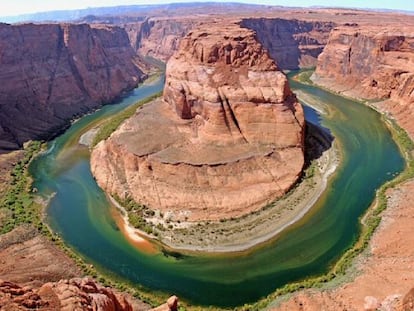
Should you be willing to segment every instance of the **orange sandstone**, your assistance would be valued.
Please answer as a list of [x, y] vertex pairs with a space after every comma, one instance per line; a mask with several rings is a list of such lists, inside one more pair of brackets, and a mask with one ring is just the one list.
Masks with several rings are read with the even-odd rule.
[[259, 209], [268, 203], [284, 194], [296, 181], [303, 167], [303, 111], [289, 87], [287, 79], [257, 40], [254, 32], [234, 24], [215, 23], [194, 30], [182, 40], [179, 49], [167, 64], [164, 98], [142, 108], [107, 140], [98, 144], [91, 156], [91, 169], [99, 185], [109, 193], [124, 197], [130, 196], [136, 201], [162, 213], [173, 220], [214, 220], [240, 216]]

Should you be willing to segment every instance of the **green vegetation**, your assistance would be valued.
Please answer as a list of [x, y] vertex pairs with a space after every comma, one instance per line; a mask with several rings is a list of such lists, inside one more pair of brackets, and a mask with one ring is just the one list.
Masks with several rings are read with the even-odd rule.
[[114, 275], [104, 272], [100, 272], [95, 265], [85, 262], [88, 261], [79, 254], [69, 247], [59, 238], [54, 238], [53, 240], [57, 246], [65, 252], [75, 263], [83, 272], [85, 276], [86, 275], [92, 277], [97, 281], [104, 286], [115, 288], [123, 292], [129, 293], [136, 298], [152, 306], [156, 306], [161, 304], [165, 302], [168, 298], [167, 294], [159, 292], [149, 291], [144, 287], [121, 280]]
[[166, 68], [166, 63], [160, 60], [150, 56], [145, 56], [144, 59], [145, 62], [150, 65], [156, 68], [160, 71], [163, 72], [165, 72]]
[[33, 193], [31, 187], [32, 181], [27, 171], [28, 166], [33, 157], [41, 150], [42, 144], [38, 141], [34, 141], [28, 143], [24, 151], [24, 156], [14, 167], [11, 173], [11, 181], [6, 195], [0, 200], [0, 209], [7, 217], [4, 219], [0, 229], [0, 234], [6, 233], [12, 230], [19, 225], [24, 223], [33, 224], [40, 232], [47, 230], [42, 223], [40, 215], [41, 206], [33, 201]]
[[132, 226], [145, 232], [148, 234], [158, 235], [158, 234], [153, 225], [149, 223], [145, 220], [145, 217], [150, 217], [155, 215], [155, 211], [151, 210], [145, 205], [140, 204], [134, 201], [132, 198], [128, 197], [126, 199], [122, 199], [115, 194], [113, 196], [116, 201], [123, 207], [124, 207], [127, 212], [128, 217], [129, 221]]
[[315, 70], [315, 68], [311, 68], [304, 70], [300, 72], [300, 73], [296, 75], [294, 79], [299, 82], [304, 84], [308, 84], [312, 85], [313, 84], [313, 80], [312, 82], [311, 77]]
[[100, 126], [99, 130], [94, 139], [92, 145], [92, 147], [96, 146], [99, 142], [107, 138], [118, 128], [121, 123], [132, 116], [140, 106], [152, 101], [157, 98], [163, 94], [159, 92], [130, 106], [113, 116], [107, 119], [102, 126]]
[[[8, 232], [20, 224], [26, 223], [33, 224], [41, 232], [52, 239], [58, 245], [81, 267], [85, 274], [92, 276], [104, 285], [115, 287], [120, 290], [129, 292], [138, 298], [153, 305], [163, 303], [167, 297], [163, 294], [155, 292], [148, 292], [144, 288], [117, 280], [113, 275], [100, 273], [93, 265], [85, 263], [84, 259], [70, 248], [59, 238], [52, 235], [41, 221], [41, 207], [34, 203], [30, 177], [27, 171], [28, 164], [33, 157], [41, 148], [40, 142], [32, 142], [26, 147], [24, 158], [16, 164], [12, 172], [12, 181], [9, 192], [0, 201], [0, 209], [5, 209], [10, 216], [0, 228], [0, 233]], [[406, 159], [407, 164], [406, 168], [398, 177], [386, 183], [378, 190], [376, 202], [363, 218], [362, 232], [358, 240], [331, 269], [327, 274], [288, 284], [261, 300], [253, 304], [239, 307], [243, 310], [259, 310], [265, 308], [277, 297], [306, 288], [319, 287], [340, 275], [344, 274], [351, 265], [355, 257], [361, 253], [367, 246], [381, 219], [381, 212], [386, 209], [387, 205], [386, 191], [414, 176], [414, 160], [412, 156], [414, 144], [405, 131], [392, 121], [386, 120], [394, 137]], [[109, 119], [101, 128], [95, 140], [93, 145], [106, 138], [127, 118], [133, 115], [138, 107], [152, 100], [161, 94], [157, 94], [149, 98], [127, 108], [123, 111]], [[116, 198], [125, 208], [128, 212], [131, 224], [149, 233], [145, 228], [147, 224], [143, 216], [150, 216], [151, 211], [144, 206], [136, 203], [130, 199], [122, 200]], [[315, 163], [312, 163], [305, 175], [305, 179], [313, 176], [315, 172]], [[201, 309], [197, 307], [187, 306], [188, 309]]]

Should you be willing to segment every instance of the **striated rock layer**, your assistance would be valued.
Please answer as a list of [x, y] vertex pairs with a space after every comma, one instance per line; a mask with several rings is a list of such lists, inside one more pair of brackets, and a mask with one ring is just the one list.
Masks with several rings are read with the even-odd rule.
[[163, 61], [167, 61], [179, 47], [180, 40], [194, 27], [200, 23], [198, 18], [182, 18], [149, 18], [140, 23], [128, 23], [123, 26], [128, 33], [133, 49], [143, 56], [149, 56]]
[[68, 280], [61, 280], [57, 282], [49, 282], [44, 284], [39, 288], [28, 286], [24, 286], [11, 282], [0, 280], [0, 302], [1, 310], [48, 310], [63, 310], [61, 311], [82, 310], [111, 311], [123, 311], [144, 310], [149, 308], [142, 304], [138, 305], [129, 301], [124, 294], [120, 294], [109, 288], [105, 288], [89, 278], [75, 278]]
[[405, 128], [414, 136], [414, 128], [411, 121], [414, 116], [414, 26], [402, 26], [398, 28], [394, 26], [380, 27], [369, 26], [371, 27], [340, 27], [333, 30], [328, 43], [318, 60], [318, 65], [312, 79], [319, 84], [349, 96], [370, 99], [388, 99], [385, 103], [381, 104], [381, 109], [394, 115], [401, 125]]
[[136, 201], [162, 212], [171, 219], [210, 220], [239, 216], [256, 210], [285, 193], [296, 181], [304, 165], [303, 148], [303, 111], [289, 87], [287, 79], [257, 40], [253, 31], [242, 28], [236, 24], [218, 23], [194, 30], [182, 40], [179, 51], [168, 61], [163, 101], [159, 100], [139, 110], [135, 116], [126, 122], [106, 141], [99, 143], [91, 155], [91, 169], [99, 185], [109, 193], [116, 194], [122, 198], [129, 196]]
[[31, 24], [17, 25], [0, 24], [0, 140], [0, 152], [21, 147], [24, 142], [31, 139], [49, 139], [58, 133], [69, 124], [69, 120], [74, 117], [115, 99], [124, 91], [131, 89], [137, 85], [143, 75], [135, 63], [136, 55], [131, 47], [126, 31], [118, 27], [81, 25], [35, 25]]
[[[272, 18], [243, 18], [240, 23], [243, 27], [254, 30], [260, 43], [267, 49], [271, 57], [277, 60], [278, 66], [282, 69], [295, 69], [306, 67], [315, 66], [318, 55], [321, 53], [328, 40], [329, 34], [335, 25], [333, 22], [302, 21], [294, 19]], [[192, 29], [201, 25], [213, 22], [217, 18], [211, 17], [205, 17], [201, 20], [199, 16], [197, 18], [193, 17], [165, 18], [167, 17], [149, 18], [142, 22], [133, 22], [124, 24], [123, 26], [129, 35], [132, 47], [142, 56], [149, 56], [166, 61], [172, 56], [174, 52], [178, 49], [180, 40]]]
[[251, 18], [242, 20], [242, 26], [256, 31], [258, 39], [267, 50], [273, 59], [277, 60], [278, 65], [283, 69], [296, 69], [306, 67], [311, 67], [316, 65], [318, 56], [323, 50], [328, 40], [329, 34], [335, 25], [333, 22], [302, 21], [294, 19], [291, 20], [278, 18]]

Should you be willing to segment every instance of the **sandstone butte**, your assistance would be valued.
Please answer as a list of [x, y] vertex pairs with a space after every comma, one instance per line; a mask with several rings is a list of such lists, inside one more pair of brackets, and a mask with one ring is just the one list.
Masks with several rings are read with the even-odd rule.
[[303, 111], [289, 87], [287, 79], [256, 38], [255, 33], [234, 23], [212, 23], [191, 31], [181, 42], [179, 49], [167, 63], [166, 78], [163, 98], [142, 108], [106, 140], [98, 144], [91, 154], [91, 169], [99, 185], [108, 193], [122, 198], [129, 197], [174, 220], [214, 220], [240, 216], [259, 209], [284, 194], [298, 179], [304, 163], [303, 147], [304, 127]]

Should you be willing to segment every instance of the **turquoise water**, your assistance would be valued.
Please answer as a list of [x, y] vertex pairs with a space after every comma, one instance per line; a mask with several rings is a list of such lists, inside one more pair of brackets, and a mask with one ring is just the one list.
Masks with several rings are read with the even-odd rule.
[[329, 108], [329, 116], [318, 116], [313, 109], [305, 108], [306, 118], [315, 123], [320, 123], [331, 131], [342, 150], [342, 160], [338, 172], [313, 210], [299, 222], [288, 229], [272, 242], [254, 251], [242, 254], [221, 256], [184, 256], [179, 259], [158, 254], [153, 255], [142, 253], [132, 246], [123, 236], [111, 216], [111, 209], [103, 193], [97, 186], [90, 172], [88, 149], [74, 143], [86, 126], [162, 89], [163, 79], [151, 86], [142, 86], [116, 105], [109, 106], [76, 122], [67, 132], [49, 144], [49, 151], [34, 162], [30, 169], [35, 179], [35, 186], [43, 196], [56, 193], [50, 201], [48, 212], [49, 223], [69, 245], [102, 270], [154, 290], [159, 290], [176, 295], [195, 304], [229, 307], [256, 301], [289, 282], [324, 273], [356, 239], [360, 231], [358, 219], [369, 206], [373, 199], [377, 188], [403, 169], [404, 161], [388, 130], [381, 121], [379, 114], [364, 106], [314, 87], [291, 82], [293, 89], [299, 89], [312, 99]]

